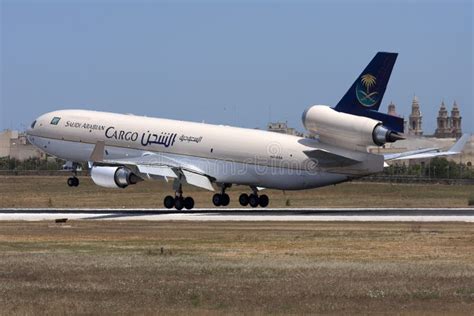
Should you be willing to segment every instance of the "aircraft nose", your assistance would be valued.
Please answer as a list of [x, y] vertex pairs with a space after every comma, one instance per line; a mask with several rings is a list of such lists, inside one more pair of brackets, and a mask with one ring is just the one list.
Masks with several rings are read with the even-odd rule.
[[30, 125], [27, 129], [26, 132], [29, 137], [32, 133], [32, 132], [36, 126], [37, 120], [36, 118]]
[[35, 144], [35, 132], [38, 128], [38, 123], [39, 118], [36, 118], [28, 127], [26, 130], [26, 135], [28, 140], [31, 144]]

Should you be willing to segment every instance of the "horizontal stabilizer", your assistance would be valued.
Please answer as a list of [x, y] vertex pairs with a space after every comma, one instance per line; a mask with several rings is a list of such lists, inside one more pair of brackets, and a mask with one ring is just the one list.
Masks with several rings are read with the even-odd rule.
[[463, 149], [470, 137], [470, 134], [466, 134], [468, 133], [464, 134], [463, 134], [461, 138], [447, 151], [451, 152], [455, 152], [460, 153]]
[[323, 168], [340, 167], [350, 166], [361, 162], [356, 160], [343, 156], [335, 154], [325, 150], [317, 149], [316, 150], [304, 151], [305, 154], [314, 161], [317, 162], [318, 166]]
[[437, 148], [427, 148], [411, 151], [401, 153], [384, 155], [385, 161], [398, 160], [423, 159], [428, 159], [436, 157], [445, 156], [456, 155], [461, 153], [464, 147], [469, 139], [470, 135], [469, 134], [465, 134], [447, 151], [441, 151]]

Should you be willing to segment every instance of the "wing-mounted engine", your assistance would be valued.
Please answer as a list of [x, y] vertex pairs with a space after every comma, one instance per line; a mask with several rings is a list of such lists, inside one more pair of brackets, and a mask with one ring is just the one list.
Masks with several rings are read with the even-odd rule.
[[384, 127], [382, 122], [369, 118], [336, 111], [328, 106], [320, 105], [314, 105], [305, 110], [302, 117], [303, 124], [308, 131], [314, 135], [318, 135], [321, 142], [338, 146], [352, 150], [367, 151], [367, 146], [374, 145], [381, 146], [388, 142], [394, 142], [403, 138], [400, 134]]
[[130, 185], [136, 184], [138, 182], [143, 180], [126, 167], [120, 166], [93, 166], [91, 169], [91, 177], [95, 184], [103, 187], [110, 188], [124, 188]]

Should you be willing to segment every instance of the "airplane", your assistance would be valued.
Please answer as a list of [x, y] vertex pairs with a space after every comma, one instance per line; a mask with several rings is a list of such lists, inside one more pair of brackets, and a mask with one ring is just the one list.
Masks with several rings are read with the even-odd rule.
[[[380, 146], [403, 139], [403, 119], [378, 111], [398, 53], [378, 52], [334, 108], [324, 105], [314, 105], [307, 108], [302, 115], [303, 124], [311, 137], [302, 137], [252, 129], [149, 117], [84, 110], [59, 110], [40, 115], [27, 130], [28, 140], [44, 152], [68, 161], [65, 165], [75, 173], [67, 180], [68, 186], [75, 187], [80, 184], [75, 172], [80, 163], [87, 162], [93, 182], [101, 187], [122, 189], [144, 180], [173, 180], [174, 195], [167, 195], [162, 202], [166, 208], [191, 209], [195, 206], [192, 197], [184, 195], [183, 187], [185, 183], [212, 191], [219, 190], [211, 197], [214, 206], [227, 206], [231, 200], [225, 190], [234, 185], [248, 186], [251, 191], [240, 195], [239, 202], [242, 206], [265, 207], [269, 205], [269, 197], [259, 192], [265, 188], [288, 190], [297, 190], [314, 188], [341, 183], [383, 171], [386, 161], [401, 158], [419, 157], [424, 152], [417, 151], [397, 156], [385, 156], [367, 152], [367, 146]], [[430, 157], [458, 153], [463, 146], [459, 145], [448, 153], [429, 149]]]

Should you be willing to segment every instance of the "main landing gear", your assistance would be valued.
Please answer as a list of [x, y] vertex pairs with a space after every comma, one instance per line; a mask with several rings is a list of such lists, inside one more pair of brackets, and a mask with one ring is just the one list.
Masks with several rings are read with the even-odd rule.
[[169, 209], [170, 209], [174, 207], [178, 210], [182, 210], [183, 208], [188, 209], [188, 210], [193, 208], [194, 206], [194, 200], [192, 197], [188, 197], [184, 198], [181, 196], [176, 195], [175, 198], [169, 195], [164, 198], [164, 206]]
[[256, 188], [252, 188], [253, 192], [253, 193], [249, 195], [245, 193], [241, 194], [239, 198], [239, 201], [240, 205], [245, 206], [249, 205], [254, 208], [258, 206], [263, 207], [267, 207], [269, 203], [269, 199], [267, 195], [264, 194], [259, 196], [258, 194], [258, 190]]
[[[264, 194], [259, 196], [258, 191], [256, 187], [252, 187], [253, 193], [249, 195], [245, 193], [240, 195], [239, 200], [240, 205], [245, 206], [249, 205], [254, 208], [259, 206], [262, 207], [267, 207], [269, 203], [269, 199], [267, 195]], [[221, 185], [221, 192], [213, 195], [212, 201], [215, 206], [225, 206], [229, 205], [230, 201], [229, 195], [224, 191], [232, 185], [227, 184]]]
[[175, 197], [169, 195], [164, 198], [164, 206], [169, 209], [173, 208], [173, 207], [177, 209], [177, 210], [181, 210], [184, 208], [189, 210], [193, 208], [194, 206], [194, 199], [191, 197], [183, 197], [183, 194], [181, 182], [178, 180], [174, 182], [175, 193]]
[[229, 205], [230, 201], [230, 198], [228, 194], [226, 193], [225, 192], [226, 189], [230, 187], [230, 185], [224, 184], [221, 188], [221, 193], [217, 193], [213, 195], [212, 200], [212, 201], [215, 206], [225, 206]]

